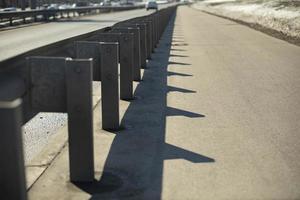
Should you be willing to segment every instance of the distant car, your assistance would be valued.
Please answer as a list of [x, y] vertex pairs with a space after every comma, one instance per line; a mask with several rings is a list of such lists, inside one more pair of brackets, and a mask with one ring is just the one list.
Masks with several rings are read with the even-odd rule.
[[120, 6], [120, 2], [111, 2], [111, 6], [116, 6], [114, 7]]
[[125, 1], [127, 2], [121, 2], [120, 5], [129, 6], [134, 6], [135, 5], [134, 2], [130, 1]]
[[76, 7], [88, 7], [89, 5], [89, 3], [87, 2], [80, 1], [82, 2], [77, 2], [76, 5]]
[[180, 2], [181, 4], [186, 5], [190, 3], [189, 0], [180, 0]]
[[5, 12], [10, 12], [17, 11], [16, 7], [8, 7], [1, 10]]
[[40, 6], [41, 11], [42, 10], [46, 10], [49, 6], [48, 4], [44, 4]]
[[99, 5], [101, 4], [93, 3], [95, 4], [91, 4], [90, 6], [95, 7], [101, 6]]
[[109, 1], [103, 1], [105, 2], [101, 2], [100, 5], [101, 6], [112, 6], [112, 3]]
[[67, 4], [63, 4], [59, 6], [58, 9], [62, 10], [72, 8], [72, 6]]
[[50, 4], [47, 8], [47, 10], [55, 10], [59, 9], [59, 5], [57, 4]]
[[150, 1], [146, 3], [146, 10], [153, 9], [158, 10], [158, 5], [156, 1]]
[[[75, 8], [88, 7], [89, 7], [89, 3], [87, 2], [79, 1], [78, 3], [77, 1]], [[82, 10], [81, 11], [77, 11], [77, 12], [80, 16], [82, 13], [89, 13], [92, 11], [88, 10], [90, 11]]]

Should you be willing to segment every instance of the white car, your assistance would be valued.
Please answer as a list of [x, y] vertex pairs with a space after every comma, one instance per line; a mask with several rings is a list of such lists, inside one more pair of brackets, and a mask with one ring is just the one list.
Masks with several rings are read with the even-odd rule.
[[8, 7], [1, 10], [5, 12], [10, 12], [17, 11], [16, 7]]
[[156, 1], [148, 1], [146, 4], [146, 10], [153, 9], [158, 10], [158, 5]]

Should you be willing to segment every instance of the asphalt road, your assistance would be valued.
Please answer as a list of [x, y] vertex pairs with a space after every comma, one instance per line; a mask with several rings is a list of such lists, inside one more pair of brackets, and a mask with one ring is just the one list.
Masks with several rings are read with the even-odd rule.
[[[23, 27], [10, 30], [0, 31], [0, 61], [48, 44], [62, 40], [71, 37], [86, 33], [112, 25], [118, 22], [132, 18], [146, 15], [155, 11], [147, 11], [144, 9], [139, 9], [137, 10], [123, 11], [96, 15], [73, 18], [69, 20], [59, 20], [54, 22], [39, 24], [33, 24], [26, 27]], [[51, 113], [39, 113], [36, 117], [24, 125], [23, 130], [24, 135], [23, 136], [24, 143], [25, 161], [29, 162], [33, 157], [39, 153], [48, 142], [52, 135], [53, 135], [62, 127], [66, 125], [67, 119], [67, 114]], [[160, 9], [169, 6], [170, 4], [158, 6]]]
[[[102, 28], [113, 25], [118, 22], [126, 20], [132, 18], [142, 16], [155, 12], [151, 10], [147, 11], [144, 9], [138, 9], [136, 10], [124, 11], [88, 16], [73, 18], [70, 20], [59, 20], [55, 22], [34, 25], [16, 29], [4, 31], [0, 31], [0, 61], [17, 55], [39, 47], [59, 41], [68, 38], [93, 31]], [[170, 4], [164, 5], [159, 5], [159, 9], [169, 6]]]

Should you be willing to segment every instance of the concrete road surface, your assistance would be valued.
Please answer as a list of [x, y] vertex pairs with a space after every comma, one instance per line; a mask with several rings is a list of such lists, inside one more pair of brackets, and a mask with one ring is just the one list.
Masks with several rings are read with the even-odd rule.
[[29, 192], [29, 198], [35, 199], [150, 199], [182, 200], [189, 199], [202, 200], [217, 199], [239, 200], [252, 199], [300, 199], [300, 82], [300, 48], [251, 29], [245, 26], [186, 7], [180, 7], [173, 22], [168, 27], [150, 63], [144, 73], [143, 80], [136, 88], [135, 95], [140, 97], [130, 103], [121, 101], [122, 123], [126, 129], [114, 134], [101, 130], [101, 120], [98, 107], [95, 114], [95, 147], [96, 181], [89, 184], [73, 184], [68, 182], [68, 155], [66, 147], [43, 175], [33, 186]]
[[173, 43], [168, 71], [175, 74], [168, 77], [168, 86], [172, 88], [168, 94], [167, 105], [170, 110], [166, 123], [166, 142], [213, 159], [213, 162], [200, 161], [195, 163], [181, 159], [167, 160], [164, 164], [162, 191], [162, 199], [257, 199], [300, 199], [300, 48], [234, 22], [200, 12], [186, 7], [178, 9], [173, 36]]

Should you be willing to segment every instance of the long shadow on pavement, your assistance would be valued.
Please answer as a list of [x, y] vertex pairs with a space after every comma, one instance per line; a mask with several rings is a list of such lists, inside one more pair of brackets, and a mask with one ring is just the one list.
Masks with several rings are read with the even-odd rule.
[[175, 62], [171, 61], [167, 64], [174, 65], [192, 65], [188, 63], [179, 62]]
[[194, 75], [181, 73], [169, 71], [167, 73], [168, 76], [182, 76], [185, 77], [192, 76]]
[[[174, 18], [170, 23], [165, 32], [158, 48], [160, 52], [153, 55], [153, 59], [149, 63], [149, 68], [144, 71], [143, 81], [136, 87], [135, 94], [138, 98], [131, 102], [121, 122], [122, 126], [126, 127], [125, 130], [117, 132], [106, 160], [102, 177], [91, 184], [77, 184], [78, 187], [92, 195], [91, 199], [143, 199], [156, 200], [161, 199], [163, 175], [163, 170], [164, 160], [173, 159], [184, 159], [194, 163], [215, 162], [213, 159], [170, 144], [165, 143], [165, 133], [166, 117], [169, 116], [179, 115], [192, 118], [199, 117], [205, 117], [204, 115], [167, 106], [167, 94], [170, 89], [167, 85], [167, 78], [170, 72], [167, 71], [174, 25]], [[175, 88], [171, 89], [181, 92], [196, 92], [191, 90]]]
[[170, 57], [188, 57], [190, 56], [182, 55], [174, 54], [170, 54]]
[[116, 23], [120, 21], [117, 20], [104, 20], [88, 19], [84, 19], [80, 18], [82, 19], [78, 18], [80, 19], [76, 18], [75, 19], [73, 18], [63, 18], [63, 19], [55, 21], [57, 23], [72, 23], [70, 22], [79, 23], [77, 22], [84, 23]]

